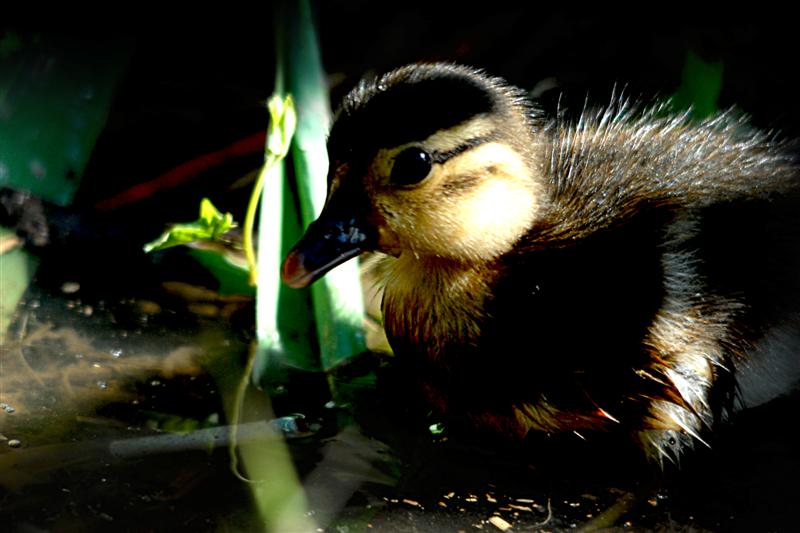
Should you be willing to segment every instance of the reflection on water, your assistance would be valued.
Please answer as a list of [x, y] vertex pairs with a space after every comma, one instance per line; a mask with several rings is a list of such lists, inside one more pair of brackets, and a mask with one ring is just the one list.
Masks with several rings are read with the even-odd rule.
[[[180, 529], [184, 521], [201, 530], [223, 523], [250, 524], [254, 519], [247, 506], [248, 491], [230, 477], [224, 447], [228, 441], [217, 381], [208, 372], [214, 366], [236, 373], [245, 344], [220, 321], [141, 313], [155, 309], [132, 300], [108, 305], [101, 301], [80, 301], [80, 286], [65, 281], [59, 292], [32, 286], [18, 310], [6, 341], [0, 349], [0, 438], [4, 444], [0, 450], [0, 523], [13, 525], [16, 530], [98, 530], [113, 524], [125, 530], [170, 523]], [[276, 439], [276, 432], [264, 423], [264, 428], [241, 427], [240, 440]]]
[[25, 419], [40, 416], [55, 418], [90, 412], [96, 407], [115, 402], [136, 400], [134, 384], [148, 376], [155, 375], [170, 378], [177, 376], [199, 376], [203, 371], [200, 360], [201, 350], [196, 346], [182, 345], [171, 348], [165, 345], [158, 348], [164, 354], [144, 351], [122, 358], [122, 348], [107, 349], [97, 346], [85, 332], [80, 332], [72, 327], [57, 327], [51, 322], [43, 322], [29, 311], [22, 323], [19, 340], [9, 342], [2, 348], [3, 366], [2, 386], [4, 402], [18, 412], [16, 417], [5, 419], [6, 431], [15, 429], [17, 423], [26, 424]]

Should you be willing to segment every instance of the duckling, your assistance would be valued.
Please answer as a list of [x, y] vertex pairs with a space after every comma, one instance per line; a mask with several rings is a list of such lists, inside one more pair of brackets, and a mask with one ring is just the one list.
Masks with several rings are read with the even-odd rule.
[[753, 129], [731, 112], [695, 123], [685, 114], [671, 117], [663, 104], [644, 109], [616, 96], [607, 107], [584, 111], [576, 121], [545, 117], [519, 88], [470, 67], [442, 63], [409, 65], [361, 83], [344, 98], [329, 135], [329, 189], [324, 210], [285, 259], [281, 277], [290, 287], [306, 287], [335, 266], [365, 252], [382, 253], [376, 272], [383, 287], [384, 326], [394, 353], [412, 369], [422, 395], [439, 415], [518, 439], [531, 432], [587, 434], [613, 432], [631, 436], [649, 459], [675, 461], [697, 443], [707, 444], [711, 429], [738, 407], [765, 401], [793, 386], [800, 374], [800, 272], [797, 205], [798, 167], [787, 146]]

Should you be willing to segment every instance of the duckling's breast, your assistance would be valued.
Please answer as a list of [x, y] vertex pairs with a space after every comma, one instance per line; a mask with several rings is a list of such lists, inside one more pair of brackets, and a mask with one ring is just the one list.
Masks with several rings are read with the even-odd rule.
[[386, 280], [384, 299], [385, 330], [395, 351], [413, 370], [430, 402], [441, 411], [519, 436], [531, 429], [554, 430], [605, 426], [609, 420], [602, 412], [619, 411], [628, 394], [641, 380], [632, 370], [646, 364], [648, 355], [641, 346], [648, 327], [663, 300], [662, 270], [655, 226], [646, 223], [604, 235], [569, 248], [526, 250], [524, 244], [491, 264], [475, 267], [409, 257], [397, 259]]

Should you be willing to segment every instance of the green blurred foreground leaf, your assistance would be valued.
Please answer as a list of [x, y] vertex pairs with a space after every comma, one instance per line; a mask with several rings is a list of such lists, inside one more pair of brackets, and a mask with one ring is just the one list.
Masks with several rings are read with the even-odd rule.
[[205, 197], [201, 203], [199, 219], [193, 222], [176, 224], [166, 231], [158, 238], [144, 246], [144, 250], [148, 253], [190, 243], [201, 240], [209, 240], [214, 241], [220, 239], [223, 234], [236, 226], [232, 214], [228, 213], [223, 214]]
[[135, 45], [134, 39], [121, 35], [104, 38], [101, 46], [93, 39], [85, 37], [74, 31], [40, 33], [5, 31], [0, 30], [0, 186], [27, 191], [44, 200], [63, 206], [70, 204], [97, 140], [105, 124], [117, 86], [124, 74]]

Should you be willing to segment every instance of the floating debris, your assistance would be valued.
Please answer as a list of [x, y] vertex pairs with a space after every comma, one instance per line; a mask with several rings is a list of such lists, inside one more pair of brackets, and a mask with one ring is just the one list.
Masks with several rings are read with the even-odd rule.
[[512, 525], [501, 517], [497, 516], [492, 516], [487, 520], [494, 526], [502, 531], [506, 531], [512, 528]]
[[508, 507], [515, 510], [530, 512], [533, 512], [533, 509], [531, 507], [525, 506], [516, 505], [512, 504], [508, 504]]
[[80, 289], [80, 285], [78, 282], [68, 281], [61, 284], [61, 289], [62, 293], [67, 294], [73, 294], [77, 293]]
[[137, 300], [135, 305], [138, 312], [144, 315], [155, 315], [161, 313], [162, 309], [160, 305], [154, 301], [148, 300]]

